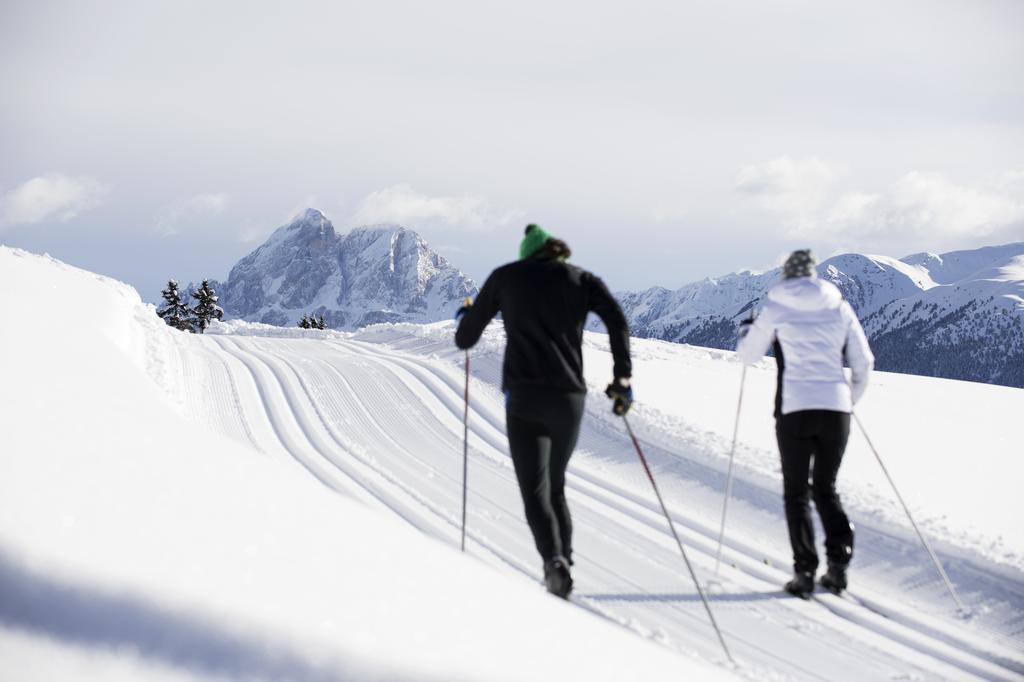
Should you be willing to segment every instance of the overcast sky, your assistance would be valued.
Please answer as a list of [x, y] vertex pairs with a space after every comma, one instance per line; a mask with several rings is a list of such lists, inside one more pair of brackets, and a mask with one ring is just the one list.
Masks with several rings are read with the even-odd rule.
[[131, 282], [151, 301], [167, 279], [224, 278], [232, 265], [302, 207], [317, 206], [344, 232], [360, 223], [399, 222], [418, 231], [454, 263], [477, 280], [515, 255], [524, 223], [536, 221], [571, 243], [578, 263], [599, 273], [615, 289], [667, 286], [747, 268], [770, 268], [790, 249], [810, 246], [823, 256], [846, 250], [900, 256], [1024, 240], [1024, 3], [1015, 0], [804, 2], [536, 2], [340, 2], [118, 2], [0, 2], [0, 242], [37, 251]]

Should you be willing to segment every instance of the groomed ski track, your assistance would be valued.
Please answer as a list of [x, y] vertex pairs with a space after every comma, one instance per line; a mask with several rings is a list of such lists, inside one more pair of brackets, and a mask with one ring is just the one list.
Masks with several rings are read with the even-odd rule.
[[[462, 378], [460, 368], [428, 354], [402, 351], [335, 335], [325, 339], [283, 338], [220, 334], [185, 337], [176, 345], [184, 379], [183, 396], [195, 418], [273, 458], [300, 467], [328, 487], [393, 514], [439, 540], [457, 547], [460, 527], [462, 460]], [[788, 597], [779, 588], [789, 574], [786, 554], [760, 541], [766, 524], [783, 522], [777, 491], [738, 480], [720, 575], [713, 576], [717, 524], [708, 521], [721, 507], [722, 473], [686, 458], [684, 449], [672, 448], [673, 435], [645, 422], [639, 409], [634, 424], [701, 582], [710, 584], [710, 601], [742, 675], [755, 679], [833, 680], [1024, 679], [1020, 617], [959, 618], [905, 533], [859, 525], [858, 559], [870, 567], [873, 553], [920, 567], [921, 593], [908, 598], [895, 592], [854, 587], [852, 596], [841, 598], [819, 592], [808, 602]], [[629, 441], [602, 401], [589, 400], [583, 433], [569, 472], [569, 497], [575, 528], [575, 603], [666, 647], [724, 665], [726, 661]], [[471, 391], [467, 554], [525, 580], [540, 581], [540, 566], [525, 520], [505, 440], [496, 364], [492, 359], [475, 370]], [[998, 572], [959, 558], [948, 568], [955, 582], [972, 586], [980, 597], [1010, 604], [1009, 614], [1021, 612], [1024, 588]], [[713, 514], [696, 514], [693, 509], [709, 507]]]

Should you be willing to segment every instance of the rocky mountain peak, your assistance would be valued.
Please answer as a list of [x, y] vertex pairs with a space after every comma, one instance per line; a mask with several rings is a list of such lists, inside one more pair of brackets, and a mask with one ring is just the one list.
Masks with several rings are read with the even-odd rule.
[[222, 288], [222, 302], [228, 316], [278, 325], [291, 325], [306, 313], [323, 314], [332, 328], [350, 329], [377, 322], [400, 321], [430, 322], [450, 317], [464, 298], [477, 292], [474, 283], [435, 251], [415, 232], [399, 225], [376, 225], [359, 227], [346, 234], [337, 234], [331, 222], [320, 210], [309, 208], [276, 230], [265, 243], [236, 264]]

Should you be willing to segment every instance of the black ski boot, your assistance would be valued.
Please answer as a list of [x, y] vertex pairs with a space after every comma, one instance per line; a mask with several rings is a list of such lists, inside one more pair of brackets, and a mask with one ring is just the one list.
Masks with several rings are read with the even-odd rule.
[[819, 580], [820, 585], [831, 593], [838, 595], [847, 588], [846, 565], [830, 564], [826, 573]]
[[566, 600], [573, 587], [573, 581], [571, 577], [567, 560], [561, 556], [556, 556], [546, 561], [544, 567], [545, 584], [548, 592]]
[[814, 574], [811, 572], [797, 571], [792, 579], [784, 585], [785, 591], [792, 595], [797, 596], [803, 599], [808, 599], [814, 590]]

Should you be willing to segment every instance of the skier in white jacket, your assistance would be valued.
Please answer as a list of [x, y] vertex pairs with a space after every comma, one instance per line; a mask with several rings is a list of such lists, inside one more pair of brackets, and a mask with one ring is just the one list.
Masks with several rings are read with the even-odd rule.
[[[772, 346], [779, 371], [775, 406], [776, 432], [782, 462], [785, 510], [794, 560], [794, 577], [784, 588], [792, 594], [805, 598], [813, 591], [818, 561], [808, 498], [812, 497], [824, 528], [828, 569], [821, 579], [822, 586], [837, 594], [847, 587], [846, 571], [853, 554], [854, 533], [835, 489], [835, 481], [849, 435], [851, 410], [865, 391], [874, 360], [865, 335], [855, 313], [834, 284], [817, 278], [814, 259], [808, 249], [791, 253], [783, 268], [784, 280], [770, 290], [757, 318], [741, 322], [737, 353], [746, 365], [759, 361]], [[844, 360], [852, 370], [849, 382], [843, 369]]]

